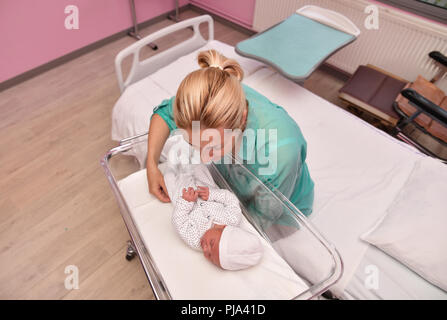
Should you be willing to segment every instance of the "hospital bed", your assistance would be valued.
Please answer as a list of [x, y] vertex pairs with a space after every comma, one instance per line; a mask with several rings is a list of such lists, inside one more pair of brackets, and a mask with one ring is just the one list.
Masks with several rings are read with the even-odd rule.
[[[395, 202], [414, 174], [416, 166], [431, 169], [424, 172], [424, 184], [420, 188], [430, 188], [430, 182], [446, 175], [445, 165], [420, 153], [415, 149], [395, 139], [298, 85], [267, 64], [240, 56], [232, 47], [213, 39], [213, 20], [206, 15], [177, 23], [150, 35], [120, 52], [116, 59], [117, 78], [122, 94], [112, 112], [112, 140], [120, 141], [119, 146], [110, 150], [101, 161], [132, 239], [129, 252], [138, 254], [155, 295], [159, 299], [179, 298], [244, 299], [277, 299], [314, 298], [329, 288], [337, 298], [434, 298], [447, 299], [445, 291], [427, 281], [404, 265], [359, 238], [382, 218], [391, 204]], [[271, 237], [268, 224], [260, 223], [251, 205], [238, 195], [245, 216], [244, 227], [258, 232], [263, 242], [266, 254], [262, 263], [257, 267], [237, 273], [228, 273], [207, 264], [203, 257], [191, 252], [180, 242], [170, 224], [171, 204], [162, 204], [149, 193], [144, 169], [147, 143], [147, 128], [153, 108], [166, 98], [174, 95], [182, 79], [190, 72], [198, 68], [196, 60], [198, 52], [212, 48], [240, 62], [245, 74], [243, 82], [283, 107], [298, 123], [307, 141], [308, 149], [307, 161], [312, 178], [316, 182], [313, 213], [308, 219], [279, 193], [264, 186], [242, 166], [235, 165], [234, 172], [239, 171], [257, 186], [256, 193], [268, 197], [271, 207], [279, 207], [296, 223], [294, 230]], [[193, 36], [176, 46], [140, 62], [138, 55], [141, 47], [167, 34], [193, 26]], [[365, 284], [366, 271], [372, 263], [382, 272], [380, 290], [367, 288]], [[218, 186], [232, 190], [232, 185], [211, 164], [209, 168]], [[133, 56], [131, 71], [124, 81], [120, 63], [128, 56]], [[207, 22], [209, 34], [207, 41], [200, 35], [199, 26]], [[216, 284], [217, 290], [209, 290], [208, 283], [220, 279]], [[128, 156], [135, 160], [133, 168], [128, 166]], [[440, 191], [447, 190], [447, 178]], [[413, 197], [404, 200], [410, 202], [419, 200]]]

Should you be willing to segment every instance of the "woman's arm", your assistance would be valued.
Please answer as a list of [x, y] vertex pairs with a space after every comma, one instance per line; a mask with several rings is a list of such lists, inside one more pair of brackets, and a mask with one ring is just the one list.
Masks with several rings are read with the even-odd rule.
[[148, 184], [150, 193], [157, 197], [161, 202], [170, 202], [167, 189], [162, 174], [158, 168], [158, 163], [162, 149], [170, 133], [169, 127], [160, 115], [156, 114], [153, 114], [150, 123], [148, 138], [147, 174]]
[[170, 133], [169, 127], [161, 116], [155, 113], [151, 118], [148, 136], [148, 148], [147, 167], [149, 168], [158, 167], [159, 158], [164, 145]]

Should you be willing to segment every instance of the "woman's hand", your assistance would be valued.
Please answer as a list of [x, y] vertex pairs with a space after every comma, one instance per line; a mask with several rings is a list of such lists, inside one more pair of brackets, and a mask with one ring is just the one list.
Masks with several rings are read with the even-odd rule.
[[196, 201], [198, 197], [198, 192], [196, 191], [191, 187], [189, 187], [187, 191], [186, 188], [183, 188], [182, 193], [182, 198], [187, 201], [192, 202], [196, 202]]
[[171, 201], [168, 194], [163, 175], [159, 169], [158, 170], [158, 166], [153, 168], [147, 168], [148, 183], [149, 187], [149, 192], [159, 199], [161, 201], [166, 203]]
[[154, 114], [150, 122], [148, 137], [148, 151], [146, 167], [147, 167], [147, 175], [149, 190], [149, 192], [163, 202], [170, 202], [170, 201], [163, 175], [158, 168], [158, 163], [162, 149], [169, 135], [170, 131], [168, 126], [161, 116]]
[[204, 186], [198, 186], [197, 188], [197, 192], [199, 197], [206, 201], [208, 201], [209, 195], [209, 188]]

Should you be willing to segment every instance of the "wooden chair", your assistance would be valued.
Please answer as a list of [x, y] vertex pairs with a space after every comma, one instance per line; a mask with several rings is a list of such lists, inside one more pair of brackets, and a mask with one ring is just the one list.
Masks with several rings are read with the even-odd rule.
[[339, 97], [352, 109], [359, 113], [365, 112], [378, 121], [380, 126], [386, 131], [400, 139], [416, 147], [425, 153], [447, 161], [447, 98], [444, 92], [437, 87], [434, 83], [443, 77], [447, 70], [447, 58], [439, 52], [434, 51], [428, 55], [440, 65], [440, 71], [430, 82], [421, 76], [411, 83], [404, 79], [372, 65], [360, 66], [339, 93]]

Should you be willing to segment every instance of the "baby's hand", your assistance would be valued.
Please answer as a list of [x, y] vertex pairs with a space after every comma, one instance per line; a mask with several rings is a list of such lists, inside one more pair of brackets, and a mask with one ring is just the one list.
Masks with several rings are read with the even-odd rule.
[[199, 197], [206, 201], [208, 201], [209, 195], [209, 188], [204, 186], [198, 186], [197, 188], [197, 192]]
[[182, 192], [182, 198], [187, 201], [191, 202], [195, 202], [197, 200], [198, 196], [198, 192], [196, 191], [191, 187], [189, 187], [187, 191], [184, 187], [183, 189]]

